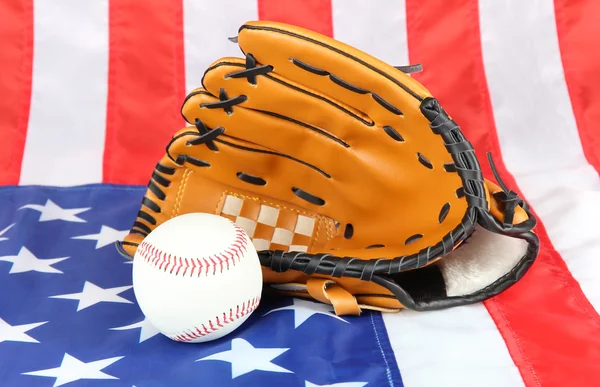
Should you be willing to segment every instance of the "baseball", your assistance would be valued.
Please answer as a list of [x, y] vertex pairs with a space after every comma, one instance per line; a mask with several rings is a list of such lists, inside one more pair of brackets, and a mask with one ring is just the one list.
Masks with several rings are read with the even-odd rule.
[[236, 329], [249, 317], [259, 304], [262, 290], [262, 271], [256, 250], [247, 234], [237, 225], [228, 219], [215, 215], [203, 213], [191, 213], [172, 218], [156, 228], [142, 241], [135, 254], [133, 264], [133, 289], [139, 305], [144, 315], [161, 333], [175, 341], [194, 343], [210, 341], [223, 337]]

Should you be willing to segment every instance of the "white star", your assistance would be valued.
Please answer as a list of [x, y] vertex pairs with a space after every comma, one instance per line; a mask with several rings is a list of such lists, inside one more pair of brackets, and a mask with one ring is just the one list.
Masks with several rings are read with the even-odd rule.
[[110, 330], [129, 330], [139, 328], [141, 328], [140, 335], [139, 344], [155, 336], [160, 333], [158, 329], [153, 326], [148, 320], [149, 319], [145, 319], [140, 322], [125, 326], [113, 328]]
[[25, 333], [26, 332], [44, 324], [48, 322], [40, 322], [28, 324], [11, 326], [6, 322], [0, 318], [0, 344], [4, 341], [10, 341], [32, 343], [38, 343], [40, 342]]
[[65, 354], [60, 367], [30, 372], [23, 373], [23, 375], [27, 375], [49, 377], [54, 377], [56, 380], [53, 386], [57, 387], [75, 381], [83, 379], [119, 379], [100, 371], [124, 357], [124, 356], [109, 358], [87, 363], [81, 361], [65, 352]]
[[32, 254], [26, 247], [22, 247], [17, 256], [0, 256], [0, 261], [4, 261], [13, 263], [9, 274], [21, 273], [26, 272], [33, 271], [47, 273], [58, 273], [62, 274], [63, 272], [51, 266], [54, 264], [60, 262], [69, 258], [69, 257], [54, 258], [48, 259], [39, 259]]
[[112, 228], [108, 226], [102, 225], [99, 234], [92, 234], [77, 236], [72, 237], [72, 239], [93, 240], [97, 241], [95, 249], [98, 249], [108, 245], [125, 238], [129, 231], [127, 230], [120, 231]]
[[79, 300], [77, 311], [79, 311], [96, 304], [102, 302], [127, 303], [132, 304], [132, 302], [118, 295], [120, 293], [133, 287], [131, 286], [124, 286], [104, 289], [90, 282], [86, 281], [84, 285], [82, 293], [76, 293], [52, 296], [48, 298], [54, 298], [75, 300]]
[[320, 385], [314, 384], [308, 381], [306, 381], [305, 387], [362, 387], [368, 384], [368, 382], [347, 382], [332, 384]]
[[314, 384], [308, 381], [306, 381], [305, 387], [362, 387], [368, 384], [368, 382], [347, 382], [332, 384], [320, 385]]
[[0, 231], [0, 241], [4, 241], [9, 239], [3, 236], [6, 232], [12, 228], [16, 223], [13, 223], [4, 229]]
[[332, 313], [333, 309], [329, 304], [318, 303], [297, 298], [293, 298], [293, 304], [288, 306], [274, 309], [269, 311], [262, 316], [265, 316], [273, 312], [285, 310], [294, 310], [294, 323], [296, 329], [299, 326], [312, 316], [316, 314], [321, 314], [348, 323], [347, 321]]
[[39, 220], [41, 222], [56, 220], [61, 220], [71, 222], [88, 222], [85, 220], [80, 218], [76, 215], [89, 210], [92, 207], [86, 208], [82, 208], [64, 209], [57, 205], [49, 199], [48, 199], [45, 205], [30, 204], [20, 207], [19, 210], [24, 209], [33, 209], [41, 212]]
[[259, 370], [271, 372], [291, 373], [293, 372], [270, 362], [272, 360], [288, 350], [290, 348], [256, 348], [244, 339], [236, 338], [231, 341], [231, 350], [217, 353], [195, 361], [216, 360], [223, 361], [231, 363], [232, 379], [255, 370]]

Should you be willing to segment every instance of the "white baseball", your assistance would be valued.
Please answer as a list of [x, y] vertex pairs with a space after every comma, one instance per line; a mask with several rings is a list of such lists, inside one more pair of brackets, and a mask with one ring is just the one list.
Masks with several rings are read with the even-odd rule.
[[228, 219], [220, 216], [203, 213], [191, 213], [172, 218], [157, 227], [142, 241], [135, 254], [133, 264], [133, 289], [139, 305], [146, 318], [162, 333], [173, 340], [194, 343], [215, 340], [228, 334], [240, 326], [259, 305], [262, 288], [262, 274], [257, 252], [245, 231]]

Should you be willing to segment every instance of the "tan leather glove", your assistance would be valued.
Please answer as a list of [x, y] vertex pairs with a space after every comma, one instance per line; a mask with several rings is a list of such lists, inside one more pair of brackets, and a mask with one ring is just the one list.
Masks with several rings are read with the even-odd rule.
[[154, 227], [177, 215], [192, 212], [206, 212], [222, 215], [236, 222], [249, 234], [260, 256], [266, 288], [283, 294], [308, 297], [333, 305], [337, 314], [360, 314], [361, 309], [396, 311], [402, 308], [431, 310], [481, 301], [502, 291], [522, 277], [538, 253], [538, 239], [532, 231], [535, 221], [524, 202], [505, 187], [501, 188], [483, 178], [474, 150], [457, 125], [423, 86], [404, 72], [350, 46], [302, 28], [271, 22], [248, 22], [240, 28], [237, 40], [245, 58], [222, 58], [209, 67], [202, 80], [203, 87], [188, 94], [181, 113], [191, 125], [175, 134], [151, 179], [135, 225], [119, 247], [122, 254], [132, 257], [138, 245]]

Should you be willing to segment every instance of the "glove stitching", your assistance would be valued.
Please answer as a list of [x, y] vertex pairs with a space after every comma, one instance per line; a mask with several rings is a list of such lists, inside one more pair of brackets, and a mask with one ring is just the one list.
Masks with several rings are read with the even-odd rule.
[[224, 191], [221, 196], [221, 197], [217, 202], [214, 212], [215, 214], [219, 214], [219, 208], [223, 209], [222, 208], [223, 204], [227, 195], [227, 191]]
[[331, 226], [331, 222], [326, 218], [322, 218], [325, 223], [326, 230], [328, 239], [332, 239], [334, 235], [333, 230]]
[[186, 169], [183, 175], [181, 184], [179, 187], [178, 192], [173, 210], [172, 215], [172, 217], [175, 217], [179, 215], [183, 194], [186, 188], [189, 176], [191, 175], [191, 169]]
[[179, 215], [179, 211], [181, 207], [182, 201], [183, 203], [183, 198], [185, 194], [187, 187], [188, 182], [190, 177], [194, 172], [193, 170], [189, 169], [188, 172], [189, 172], [184, 180], [183, 187], [181, 195], [181, 198], [178, 204], [177, 214], [178, 213]]
[[320, 219], [318, 219], [317, 225], [317, 229], [315, 233], [315, 238], [312, 239], [308, 247], [309, 249], [314, 247], [314, 246], [317, 242], [319, 239], [320, 232], [322, 220]]

